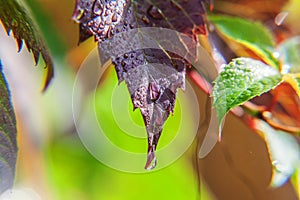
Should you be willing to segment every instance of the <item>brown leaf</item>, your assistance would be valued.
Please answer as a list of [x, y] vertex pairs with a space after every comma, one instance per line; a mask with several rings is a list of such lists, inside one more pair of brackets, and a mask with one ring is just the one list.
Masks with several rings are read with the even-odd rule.
[[283, 83], [277, 87], [273, 92], [272, 90], [273, 97], [272, 104], [268, 109], [267, 111], [263, 112], [263, 116], [266, 121], [274, 127], [288, 132], [299, 133], [300, 133], [300, 101], [299, 97], [294, 89], [287, 83]]

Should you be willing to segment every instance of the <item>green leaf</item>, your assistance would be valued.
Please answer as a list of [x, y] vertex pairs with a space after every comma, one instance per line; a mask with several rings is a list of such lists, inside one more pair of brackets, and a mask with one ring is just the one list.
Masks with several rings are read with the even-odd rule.
[[259, 56], [267, 63], [273, 67], [277, 69], [279, 68], [279, 64], [277, 60], [273, 55], [273, 52], [275, 52], [275, 46], [272, 35], [269, 30], [260, 23], [247, 20], [240, 18], [228, 16], [218, 15], [209, 16], [209, 20], [215, 25], [219, 33], [231, 40], [243, 45], [248, 48], [254, 52]]
[[14, 179], [15, 173], [15, 169], [17, 153], [16, 132], [16, 121], [14, 111], [11, 102], [10, 95], [6, 81], [3, 73], [2, 72], [2, 67], [0, 61], [0, 193], [1, 193], [8, 189], [12, 187]]
[[280, 55], [280, 58], [282, 62], [282, 72], [283, 74], [290, 73], [299, 73], [300, 71], [300, 56], [299, 58], [300, 52], [300, 36], [298, 36], [287, 40], [278, 46], [278, 51]]
[[295, 138], [290, 134], [280, 130], [276, 130], [269, 125], [265, 122], [261, 120], [257, 120], [256, 127], [262, 134], [265, 138], [268, 149], [273, 167], [273, 172], [272, 177], [271, 186], [276, 187], [282, 186], [300, 166], [300, 147]]
[[278, 85], [281, 81], [281, 75], [278, 71], [271, 67], [259, 61], [248, 58], [237, 58], [225, 66], [215, 81], [215, 84], [213, 90], [213, 94], [214, 100], [213, 104], [216, 109], [220, 124], [224, 117], [228, 111], [236, 106], [240, 105], [254, 97], [259, 95], [270, 90]]
[[44, 89], [48, 86], [53, 76], [53, 63], [50, 54], [47, 49], [42, 37], [31, 16], [24, 2], [19, 0], [0, 0], [0, 20], [5, 28], [9, 36], [11, 30], [18, 44], [19, 52], [22, 48], [23, 44], [23, 39], [29, 52], [32, 52], [35, 62], [38, 63], [39, 58], [40, 54], [41, 54], [46, 64], [47, 75], [45, 80]]

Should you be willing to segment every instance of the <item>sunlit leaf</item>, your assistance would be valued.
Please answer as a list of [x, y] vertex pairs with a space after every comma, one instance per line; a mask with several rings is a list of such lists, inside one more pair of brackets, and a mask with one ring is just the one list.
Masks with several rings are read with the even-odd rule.
[[294, 137], [288, 133], [274, 129], [269, 125], [265, 122], [260, 120], [256, 120], [256, 128], [261, 134], [265, 138], [269, 152], [271, 161], [273, 166], [273, 171], [271, 183], [271, 186], [276, 187], [282, 186], [300, 166], [300, 149], [299, 145]]
[[248, 58], [239, 58], [234, 60], [224, 67], [215, 82], [213, 90], [213, 94], [214, 100], [213, 104], [216, 109], [220, 124], [224, 117], [228, 111], [236, 106], [240, 105], [254, 97], [261, 95], [261, 94], [270, 90], [278, 85], [281, 81], [281, 75], [278, 71], [267, 65], [259, 61]]
[[16, 132], [16, 121], [14, 111], [11, 102], [10, 93], [3, 73], [2, 72], [2, 67], [0, 62], [0, 193], [1, 193], [8, 189], [12, 187], [14, 181], [17, 152]]
[[[231, 42], [240, 44], [244, 46], [249, 49], [256, 54], [261, 58], [267, 63], [273, 67], [279, 69], [279, 64], [276, 58], [274, 57], [273, 52], [275, 51], [274, 46], [274, 42], [271, 34], [268, 29], [258, 22], [254, 22], [246, 20], [241, 18], [228, 16], [218, 15], [209, 16], [209, 20], [216, 26], [217, 30], [220, 34]], [[239, 56], [244, 56], [239, 53], [241, 52], [236, 52]]]
[[51, 56], [47, 49], [42, 37], [31, 16], [24, 2], [19, 0], [0, 0], [0, 20], [9, 35], [12, 31], [18, 45], [19, 51], [22, 49], [23, 43], [23, 39], [29, 52], [32, 52], [34, 59], [37, 65], [39, 58], [40, 54], [41, 54], [46, 64], [46, 70], [47, 72], [44, 87], [46, 89], [50, 82], [53, 76], [53, 65]]
[[[148, 135], [148, 159], [145, 168], [148, 169], [155, 167], [156, 161], [155, 150], [165, 122], [172, 111], [173, 113], [178, 88], [184, 89], [185, 85], [185, 67], [190, 65], [191, 60], [188, 61], [183, 57], [196, 49], [197, 41], [196, 34], [206, 34], [206, 27], [202, 16], [205, 12], [204, 3], [207, 0], [176, 0], [169, 1], [161, 0], [152, 2], [139, 0], [135, 1], [124, 0], [118, 1], [78, 0], [75, 9], [73, 16], [74, 20], [80, 23], [80, 43], [92, 35], [95, 35], [95, 40], [99, 42], [99, 50], [102, 62], [106, 62], [110, 57], [114, 65], [120, 82], [125, 80], [133, 102], [134, 108], [139, 108], [142, 114]], [[157, 32], [151, 29], [146, 33], [135, 28], [144, 28], [146, 27], [168, 28], [168, 30], [174, 30], [169, 37], [160, 35], [164, 30]], [[172, 47], [174, 51], [166, 50], [160, 37], [164, 38], [163, 42]], [[184, 33], [190, 39], [184, 40], [178, 33]], [[150, 41], [151, 47], [144, 44], [148, 42]], [[179, 51], [185, 51], [185, 53], [180, 55]]]

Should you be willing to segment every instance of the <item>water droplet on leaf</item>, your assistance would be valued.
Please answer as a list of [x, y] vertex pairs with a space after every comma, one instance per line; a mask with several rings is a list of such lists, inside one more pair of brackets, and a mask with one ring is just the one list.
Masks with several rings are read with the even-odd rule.
[[102, 14], [103, 10], [103, 8], [102, 8], [100, 3], [99, 3], [97, 4], [96, 4], [93, 11], [94, 11], [94, 14], [100, 16]]
[[115, 14], [113, 14], [112, 18], [112, 22], [116, 22], [117, 20], [117, 15]]
[[272, 163], [272, 164], [274, 168], [277, 172], [281, 173], [285, 171], [285, 166], [283, 164], [276, 160], [275, 159]]
[[157, 100], [159, 98], [160, 94], [160, 89], [159, 85], [154, 82], [150, 82], [149, 85], [149, 92], [151, 101], [153, 101], [153, 102]]
[[132, 30], [135, 26], [133, 24], [130, 24], [129, 26]]
[[76, 23], [80, 23], [80, 19], [82, 18], [84, 13], [84, 9], [80, 8], [79, 8], [75, 10], [73, 14], [72, 18]]
[[291, 70], [292, 66], [291, 68], [291, 65], [287, 64], [283, 64], [285, 65], [282, 65], [281, 72], [283, 74], [288, 74]]
[[282, 24], [286, 18], [288, 16], [289, 12], [283, 12], [279, 13], [275, 18], [274, 21], [277, 26], [283, 25]]
[[150, 22], [150, 21], [147, 16], [143, 16], [142, 19], [143, 22], [147, 24], [151, 23]]
[[272, 53], [273, 57], [277, 59], [280, 57], [280, 53], [276, 51]]

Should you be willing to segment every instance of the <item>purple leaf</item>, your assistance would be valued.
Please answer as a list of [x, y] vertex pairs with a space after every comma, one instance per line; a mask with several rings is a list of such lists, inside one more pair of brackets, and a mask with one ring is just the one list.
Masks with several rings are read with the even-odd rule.
[[75, 10], [73, 16], [74, 20], [80, 23], [80, 43], [92, 35], [98, 43], [101, 62], [104, 63], [111, 58], [116, 70], [118, 76], [119, 82], [125, 80], [133, 103], [134, 109], [139, 108], [144, 120], [148, 136], [148, 156], [145, 168], [150, 169], [154, 168], [156, 164], [156, 158], [155, 151], [165, 122], [172, 111], [173, 114], [176, 99], [177, 89], [180, 88], [185, 89], [185, 77], [186, 67], [190, 65], [196, 57], [197, 34], [206, 34], [206, 28], [203, 16], [205, 13], [204, 3], [208, 0], [158, 0], [153, 2], [138, 0], [134, 1], [124, 0], [108, 0], [104, 1], [98, 0], [77, 0]]

